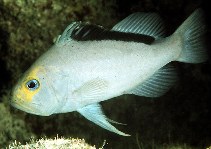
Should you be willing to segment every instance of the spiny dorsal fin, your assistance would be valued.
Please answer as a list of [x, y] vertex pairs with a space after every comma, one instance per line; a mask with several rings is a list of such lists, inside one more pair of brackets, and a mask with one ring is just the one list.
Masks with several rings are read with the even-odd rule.
[[132, 33], [148, 35], [153, 37], [156, 38], [164, 37], [165, 35], [165, 31], [162, 19], [161, 20], [160, 16], [155, 13], [148, 13], [138, 12], [130, 15], [121, 21], [112, 28], [112, 30], [121, 32]]
[[152, 97], [158, 97], [166, 93], [170, 88], [176, 81], [178, 77], [177, 78], [177, 74], [175, 68], [169, 64], [161, 68], [147, 80], [128, 92], [130, 94], [134, 94], [139, 96]]
[[56, 44], [63, 43], [65, 43], [71, 40], [71, 38], [70, 38], [73, 31], [74, 30], [78, 28], [80, 27], [78, 26], [82, 23], [80, 22], [74, 22], [72, 23], [66, 27], [67, 28], [63, 31], [62, 35], [59, 35], [56, 41]]
[[154, 38], [150, 36], [146, 35], [140, 35], [132, 33], [128, 33], [120, 32], [115, 31], [106, 29], [101, 26], [89, 24], [90, 23], [75, 22], [71, 24], [65, 29], [65, 30], [62, 35], [58, 37], [56, 43], [65, 43], [71, 40], [82, 41], [104, 40], [108, 40], [125, 41], [130, 41], [141, 42], [147, 44], [151, 44], [154, 40]]

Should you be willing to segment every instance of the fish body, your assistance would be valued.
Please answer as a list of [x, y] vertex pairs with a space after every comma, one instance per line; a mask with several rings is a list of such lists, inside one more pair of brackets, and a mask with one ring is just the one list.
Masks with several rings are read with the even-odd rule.
[[110, 30], [105, 29], [102, 27], [80, 22], [74, 22], [67, 27], [61, 36], [59, 36], [55, 44], [34, 63], [19, 81], [14, 88], [12, 98], [12, 105], [20, 109], [29, 113], [46, 116], [57, 113], [63, 113], [77, 111], [89, 120], [106, 129], [120, 135], [129, 136], [118, 130], [109, 123], [119, 123], [109, 119], [104, 115], [99, 102], [106, 100], [125, 94], [134, 94], [139, 96], [152, 97], [158, 97], [164, 94], [174, 83], [177, 79], [176, 71], [169, 63], [173, 61], [177, 61], [191, 63], [199, 63], [205, 61], [207, 57], [202, 38], [205, 31], [203, 20], [202, 10], [198, 9], [169, 37], [165, 37], [162, 21], [155, 13], [135, 13], [120, 22]]

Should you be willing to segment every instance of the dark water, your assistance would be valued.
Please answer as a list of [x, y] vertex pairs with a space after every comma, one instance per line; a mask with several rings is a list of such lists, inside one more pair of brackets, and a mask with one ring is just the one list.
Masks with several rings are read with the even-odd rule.
[[211, 72], [210, 58], [206, 63], [193, 65], [194, 64], [175, 63], [179, 73], [179, 80], [171, 90], [163, 96], [155, 99], [126, 95], [109, 100], [102, 103], [106, 115], [112, 119], [127, 124], [126, 126], [114, 125], [119, 129], [124, 132], [131, 134], [131, 137], [122, 137], [107, 131], [86, 120], [82, 116], [75, 112], [55, 115], [48, 117], [43, 117], [26, 114], [9, 106], [9, 92], [19, 77], [33, 62], [36, 58], [40, 55], [52, 44], [53, 40], [65, 27], [70, 22], [74, 20], [88, 21], [110, 27], [123, 18], [136, 11], [153, 12], [159, 13], [163, 18], [166, 23], [168, 35], [172, 33], [196, 8], [200, 7], [204, 10], [208, 28], [207, 37], [207, 48], [210, 55], [210, 35], [211, 31], [210, 22], [210, 9], [207, 1], [193, 0], [178, 0], [174, 1], [166, 0], [132, 0], [128, 1], [124, 0], [108, 1], [104, 0], [99, 2], [79, 1], [71, 1], [55, 2], [51, 1], [40, 3], [40, 2], [19, 4], [12, 2], [6, 3], [0, 0], [0, 91], [1, 94], [0, 103], [6, 107], [5, 115], [0, 115], [0, 131], [1, 135], [0, 146], [3, 146], [16, 139], [23, 143], [33, 135], [37, 138], [43, 136], [54, 137], [58, 134], [59, 136], [84, 138], [87, 142], [98, 147], [102, 145], [105, 139], [107, 143], [106, 148], [139, 148], [157, 148], [160, 146], [167, 148], [173, 144], [180, 144], [184, 149], [184, 144], [193, 148], [204, 148], [211, 145]]

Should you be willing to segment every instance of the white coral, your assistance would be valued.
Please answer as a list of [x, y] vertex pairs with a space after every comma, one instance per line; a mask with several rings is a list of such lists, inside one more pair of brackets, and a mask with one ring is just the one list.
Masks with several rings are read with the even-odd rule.
[[36, 149], [34, 148], [39, 149], [96, 149], [96, 147], [94, 146], [90, 146], [90, 145], [86, 143], [84, 139], [78, 139], [70, 138], [68, 139], [55, 137], [54, 139], [41, 139], [36, 141], [32, 140], [31, 143], [27, 143], [26, 145], [22, 145], [16, 141], [13, 144], [9, 145], [9, 149]]

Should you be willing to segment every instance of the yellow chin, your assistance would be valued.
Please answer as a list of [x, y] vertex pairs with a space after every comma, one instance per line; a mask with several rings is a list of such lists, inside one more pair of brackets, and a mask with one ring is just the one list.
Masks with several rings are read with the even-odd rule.
[[41, 83], [40, 85], [37, 89], [33, 90], [31, 90], [27, 87], [26, 83], [30, 80], [31, 80], [35, 79], [39, 81], [38, 77], [38, 73], [42, 73], [40, 72], [44, 70], [43, 69], [42, 67], [38, 67], [34, 69], [31, 69], [33, 70], [27, 73], [27, 77], [25, 78], [24, 79], [24, 80], [18, 88], [16, 92], [16, 97], [21, 100], [24, 101], [31, 102], [34, 96], [34, 95], [38, 93], [41, 87]]
[[16, 97], [19, 99], [29, 102], [31, 102], [34, 96], [38, 91], [39, 89], [31, 91], [31, 89], [30, 91], [24, 83], [22, 86], [21, 84], [21, 86], [17, 91]]

